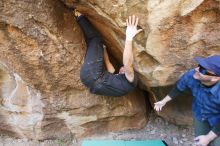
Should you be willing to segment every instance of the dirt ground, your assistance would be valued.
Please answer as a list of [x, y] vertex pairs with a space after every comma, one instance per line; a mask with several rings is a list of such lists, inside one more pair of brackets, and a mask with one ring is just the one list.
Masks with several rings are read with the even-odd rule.
[[[146, 140], [157, 139], [161, 139], [165, 140], [168, 145], [171, 146], [192, 146], [194, 145], [193, 140], [193, 128], [190, 126], [178, 126], [171, 123], [157, 116], [154, 115], [156, 114], [151, 114], [148, 124], [142, 129], [138, 130], [129, 130], [121, 132], [117, 132], [105, 133], [93, 136], [93, 137], [86, 138], [86, 140], [92, 140], [90, 139], [101, 140]], [[22, 139], [17, 139], [10, 137], [2, 135], [0, 137], [0, 146], [54, 146], [81, 146], [82, 140], [75, 141], [70, 138], [63, 139], [49, 140], [41, 141]]]

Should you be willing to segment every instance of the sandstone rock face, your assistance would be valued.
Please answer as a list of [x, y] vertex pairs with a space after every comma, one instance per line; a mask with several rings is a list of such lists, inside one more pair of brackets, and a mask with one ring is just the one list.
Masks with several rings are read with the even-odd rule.
[[[50, 0], [41, 1], [39, 0], [24, 1], [4, 0], [0, 2], [0, 28], [1, 100], [1, 129], [16, 136], [38, 139], [61, 137], [69, 134], [73, 134], [77, 137], [90, 135], [96, 132], [111, 131], [121, 130], [135, 128], [140, 128], [146, 124], [145, 109], [145, 103], [142, 93], [138, 90], [126, 96], [118, 98], [97, 96], [90, 94], [86, 88], [81, 84], [79, 77], [79, 71], [86, 49], [83, 36], [79, 27], [69, 11], [63, 5], [60, 1]], [[89, 18], [102, 35], [110, 53], [115, 60], [115, 64], [121, 64], [125, 35], [125, 19], [130, 15], [135, 14], [140, 18], [139, 25], [144, 31], [135, 38], [134, 43], [135, 70], [139, 73], [139, 78], [143, 88], [153, 94], [149, 98], [152, 103], [164, 97], [170, 91], [170, 85], [176, 82], [181, 75], [187, 70], [196, 66], [193, 58], [198, 55], [201, 56], [206, 56], [220, 53], [220, 42], [219, 38], [220, 30], [220, 4], [219, 0], [170, 0], [163, 1], [159, 0], [112, 0], [80, 0], [80, 3], [74, 3], [74, 0], [67, 0], [69, 5], [73, 2], [76, 8]], [[183, 96], [169, 104], [160, 115], [179, 124], [191, 124], [191, 98], [188, 94]]]
[[82, 84], [79, 78], [80, 67], [83, 62], [83, 58], [86, 50], [86, 47], [82, 33], [71, 13], [64, 7], [60, 1], [50, 0], [43, 1], [39, 0], [28, 1], [24, 0], [19, 1], [9, 0], [4, 0], [0, 2], [0, 82], [1, 95], [0, 114], [0, 128], [2, 133], [6, 133], [18, 137], [32, 139], [42, 139], [63, 137], [68, 135], [77, 137], [75, 138], [83, 137], [100, 132], [116, 131], [143, 127], [146, 123], [146, 108], [144, 96], [138, 89], [132, 93], [119, 98], [98, 96], [91, 94]]

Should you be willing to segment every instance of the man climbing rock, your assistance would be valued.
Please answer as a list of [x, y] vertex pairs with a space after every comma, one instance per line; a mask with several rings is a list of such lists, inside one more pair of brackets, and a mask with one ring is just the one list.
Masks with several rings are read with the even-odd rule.
[[97, 31], [91, 24], [87, 18], [79, 12], [75, 11], [74, 14], [78, 23], [82, 30], [84, 34], [85, 39], [87, 46], [87, 50], [85, 55], [84, 62], [81, 68], [80, 74], [80, 78], [83, 84], [90, 89], [90, 92], [95, 94], [109, 96], [122, 96], [126, 94], [135, 89], [137, 85], [137, 76], [134, 71], [133, 66], [133, 58], [132, 45], [132, 41], [135, 35], [142, 31], [141, 29], [137, 30], [138, 21], [138, 17], [134, 16], [130, 16], [126, 21], [127, 26], [126, 33], [125, 47], [123, 53], [123, 65], [120, 69], [118, 73], [114, 73], [115, 69], [109, 59], [107, 51], [103, 44], [103, 41], [100, 35]]

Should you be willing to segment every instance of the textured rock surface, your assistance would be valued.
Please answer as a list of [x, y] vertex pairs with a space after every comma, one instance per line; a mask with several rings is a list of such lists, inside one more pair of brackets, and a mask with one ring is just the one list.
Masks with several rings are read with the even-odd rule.
[[[42, 1], [38, 0], [24, 1], [4, 0], [0, 2], [0, 42], [1, 86], [1, 115], [5, 118], [1, 118], [2, 129], [18, 136], [23, 136], [40, 139], [64, 136], [67, 134], [75, 134], [79, 136], [91, 135], [95, 132], [104, 131], [120, 130], [134, 128], [140, 128], [146, 123], [144, 101], [142, 94], [138, 91], [121, 98], [111, 98], [91, 95], [80, 82], [79, 77], [79, 68], [82, 63], [86, 48], [81, 31], [68, 10], [64, 8], [61, 2], [53, 0], [48, 0]], [[135, 0], [80, 0], [80, 4], [75, 4], [78, 10], [87, 16], [101, 33], [111, 55], [114, 56], [115, 64], [120, 64], [122, 61], [122, 54], [124, 42], [125, 20], [128, 16], [134, 14], [140, 17], [139, 27], [145, 30], [137, 36], [134, 43], [135, 65], [135, 69], [139, 74], [139, 78], [144, 89], [149, 91], [155, 95], [150, 97], [151, 104], [166, 95], [170, 87], [186, 70], [196, 66], [193, 58], [198, 55], [203, 56], [220, 53], [220, 42], [219, 38], [220, 30], [220, 4], [219, 0]], [[185, 95], [169, 104], [160, 115], [174, 122], [184, 124], [191, 124], [191, 96]], [[23, 125], [16, 124], [20, 118], [28, 123]], [[18, 116], [23, 115], [22, 109], [25, 109], [26, 118], [21, 118]], [[19, 108], [18, 113], [13, 111], [14, 105]], [[7, 121], [11, 115], [13, 117], [11, 121]], [[10, 109], [6, 108], [8, 105], [13, 106]], [[35, 104], [29, 104], [34, 101]], [[15, 127], [19, 129], [15, 131]]]
[[11, 0], [7, 1], [4, 0], [0, 2], [0, 60], [1, 82], [0, 127], [1, 131], [19, 137], [31, 139], [43, 139], [59, 137], [63, 137], [67, 135], [78, 137], [91, 135], [96, 132], [115, 131], [144, 127], [147, 121], [145, 100], [143, 94], [138, 90], [126, 96], [120, 98], [97, 96], [90, 94], [80, 81], [79, 76], [79, 72], [83, 59], [86, 50], [83, 36], [71, 13], [58, 1], [52, 0], [47, 0], [43, 1], [39, 0], [28, 1], [24, 0], [18, 1]]

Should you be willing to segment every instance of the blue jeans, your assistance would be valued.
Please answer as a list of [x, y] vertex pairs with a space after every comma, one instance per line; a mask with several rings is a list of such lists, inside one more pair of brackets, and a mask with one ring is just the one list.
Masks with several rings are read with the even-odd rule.
[[103, 50], [104, 52], [103, 46], [103, 42], [101, 38], [99, 33], [97, 31], [91, 24], [87, 18], [85, 16], [81, 15], [77, 20], [84, 34], [85, 39], [87, 46], [87, 51], [85, 56], [83, 65], [81, 67], [80, 74], [80, 78], [83, 84], [89, 88], [93, 87], [98, 78], [104, 74], [104, 61]]

